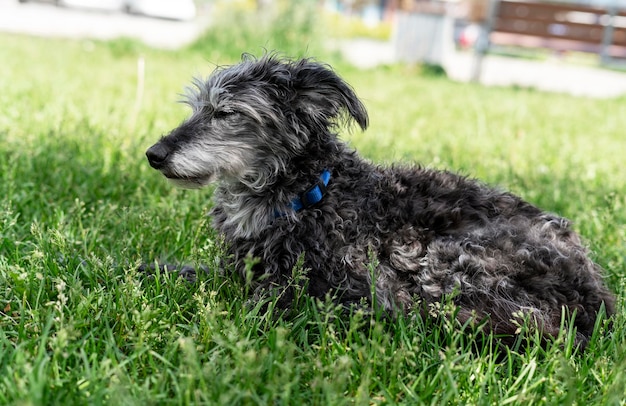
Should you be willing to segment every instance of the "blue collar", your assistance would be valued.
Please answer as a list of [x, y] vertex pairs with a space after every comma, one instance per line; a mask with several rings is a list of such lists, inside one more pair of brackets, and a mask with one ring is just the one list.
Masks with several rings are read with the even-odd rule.
[[306, 209], [320, 202], [323, 198], [326, 192], [326, 188], [329, 182], [331, 175], [330, 170], [324, 170], [320, 176], [318, 182], [300, 195], [292, 200], [290, 205], [293, 210], [297, 212], [303, 209]]
[[[297, 212], [311, 207], [320, 202], [326, 193], [328, 184], [332, 173], [328, 170], [324, 170], [316, 183], [301, 194], [293, 199], [290, 204], [291, 209]], [[275, 210], [275, 217], [280, 217], [286, 214]]]

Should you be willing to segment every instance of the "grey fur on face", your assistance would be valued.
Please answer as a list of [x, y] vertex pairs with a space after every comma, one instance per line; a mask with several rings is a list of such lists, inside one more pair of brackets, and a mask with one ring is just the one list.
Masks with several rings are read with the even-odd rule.
[[[437, 304], [449, 295], [459, 310], [456, 317], [462, 322], [473, 320], [484, 323], [506, 343], [512, 343], [519, 328], [519, 319], [528, 318], [533, 329], [550, 338], [560, 332], [562, 313], [571, 317], [577, 330], [577, 344], [586, 345], [602, 305], [610, 316], [614, 311], [614, 298], [602, 281], [601, 269], [591, 261], [577, 234], [571, 229], [567, 220], [542, 211], [518, 197], [453, 173], [399, 165], [384, 167], [365, 161], [338, 139], [334, 131], [339, 121], [353, 121], [364, 130], [368, 124], [367, 111], [350, 86], [328, 67], [309, 59], [289, 60], [270, 55], [257, 59], [246, 56], [240, 64], [218, 69], [205, 80], [196, 79], [186, 93], [186, 103], [192, 107], [192, 116], [146, 151], [150, 164], [178, 185], [198, 188], [214, 181], [218, 185], [214, 194], [213, 225], [226, 239], [236, 270], [245, 277], [246, 259], [252, 256], [259, 260], [253, 267], [255, 296], [278, 291], [281, 306], [288, 306], [293, 297], [291, 287], [292, 269], [302, 256], [308, 280], [308, 294], [320, 298], [330, 293], [342, 304], [374, 302], [389, 313], [412, 312], [429, 315], [414, 303]], [[312, 187], [320, 188], [321, 200], [299, 211], [293, 201], [302, 199]], [[328, 184], [320, 184], [320, 173], [330, 172]]]

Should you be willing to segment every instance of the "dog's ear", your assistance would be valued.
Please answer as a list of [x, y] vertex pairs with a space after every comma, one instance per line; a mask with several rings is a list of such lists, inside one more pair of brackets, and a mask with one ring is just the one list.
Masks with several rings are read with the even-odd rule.
[[355, 94], [354, 90], [329, 67], [307, 59], [294, 63], [292, 75], [293, 85], [296, 92], [295, 104], [298, 111], [305, 112], [316, 124], [327, 127], [335, 120], [340, 118], [353, 119], [364, 131], [368, 125], [368, 115], [365, 107]]

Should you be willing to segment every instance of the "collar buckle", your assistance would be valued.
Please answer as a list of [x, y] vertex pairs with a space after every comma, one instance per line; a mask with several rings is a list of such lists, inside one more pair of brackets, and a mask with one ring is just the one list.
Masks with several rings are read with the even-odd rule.
[[[330, 170], [325, 169], [320, 176], [315, 184], [310, 187], [300, 195], [292, 200], [290, 204], [291, 209], [296, 212], [313, 207], [321, 201], [327, 192], [327, 187], [330, 180], [331, 174]], [[286, 214], [276, 210], [274, 214], [276, 218], [284, 216]]]
[[326, 193], [327, 189], [326, 185], [321, 177], [317, 183], [312, 186], [303, 193], [301, 195], [300, 199], [301, 205], [301, 209], [307, 209], [315, 205], [321, 201]]

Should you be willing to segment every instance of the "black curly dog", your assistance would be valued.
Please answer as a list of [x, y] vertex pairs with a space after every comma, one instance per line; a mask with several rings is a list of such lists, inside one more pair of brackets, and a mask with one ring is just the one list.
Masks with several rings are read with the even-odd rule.
[[212, 213], [214, 227], [224, 236], [238, 272], [244, 274], [248, 257], [257, 259], [252, 269], [255, 295], [279, 292], [281, 306], [290, 306], [293, 269], [299, 259], [304, 263], [310, 296], [322, 297], [330, 293], [342, 305], [360, 302], [376, 303], [389, 313], [416, 311], [417, 303], [429, 305], [449, 296], [458, 309], [457, 318], [462, 322], [472, 320], [485, 322], [489, 331], [513, 339], [523, 319], [546, 338], [558, 335], [563, 315], [576, 326], [576, 343], [584, 348], [594, 328], [594, 324], [603, 304], [608, 315], [614, 313], [614, 297], [605, 287], [599, 266], [593, 262], [567, 220], [543, 211], [513, 195], [449, 172], [399, 165], [384, 168], [366, 161], [337, 138], [334, 130], [341, 119], [353, 120], [364, 130], [368, 124], [367, 111], [350, 86], [328, 67], [309, 59], [289, 60], [271, 54], [257, 59], [246, 55], [240, 64], [218, 69], [206, 80], [195, 79], [193, 88], [188, 88], [185, 102], [193, 108], [192, 116], [146, 151], [150, 164], [179, 186], [194, 188], [218, 181]]

